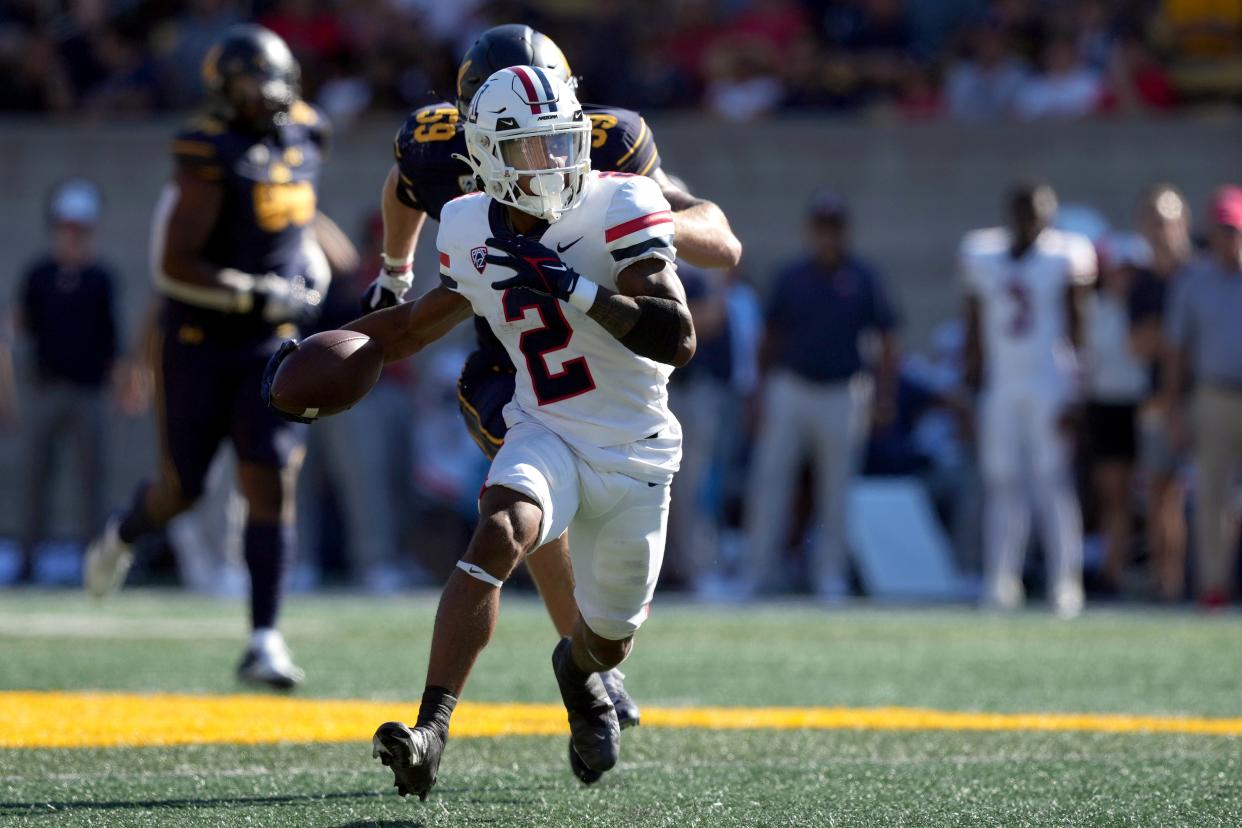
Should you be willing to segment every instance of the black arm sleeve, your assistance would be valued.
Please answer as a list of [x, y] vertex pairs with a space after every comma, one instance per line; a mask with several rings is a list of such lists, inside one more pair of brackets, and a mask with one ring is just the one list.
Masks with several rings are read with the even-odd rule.
[[635, 354], [665, 364], [674, 364], [684, 335], [684, 330], [689, 327], [689, 312], [683, 305], [672, 300], [658, 297], [640, 296], [635, 299], [641, 313], [631, 330], [618, 340]]

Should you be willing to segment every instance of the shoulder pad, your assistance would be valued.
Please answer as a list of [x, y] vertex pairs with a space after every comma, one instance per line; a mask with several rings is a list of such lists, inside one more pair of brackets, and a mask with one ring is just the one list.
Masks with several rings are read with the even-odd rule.
[[219, 119], [204, 116], [193, 119], [174, 135], [170, 145], [170, 150], [177, 165], [206, 180], [216, 181], [222, 180], [231, 161], [227, 127]]
[[625, 172], [640, 175], [649, 175], [661, 166], [654, 136], [644, 119], [636, 112], [625, 109], [592, 105], [585, 105], [584, 114], [592, 121], [592, 168], [603, 171]]
[[405, 155], [424, 152], [426, 147], [433, 147], [456, 136], [459, 128], [459, 114], [453, 103], [441, 102], [421, 107], [410, 114], [402, 125], [394, 141], [394, 155], [399, 164]]

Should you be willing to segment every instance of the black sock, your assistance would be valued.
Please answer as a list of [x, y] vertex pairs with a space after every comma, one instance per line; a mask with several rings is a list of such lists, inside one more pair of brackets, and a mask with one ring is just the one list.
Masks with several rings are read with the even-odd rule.
[[421, 702], [416, 726], [425, 726], [438, 731], [443, 741], [447, 741], [449, 721], [458, 699], [445, 688], [436, 686], [429, 686], [424, 691]]
[[251, 615], [252, 629], [275, 628], [285, 572], [292, 546], [291, 530], [278, 524], [247, 523], [244, 533], [244, 555], [251, 581]]
[[145, 495], [149, 484], [143, 483], [136, 488], [130, 505], [122, 516], [118, 528], [118, 535], [124, 543], [131, 544], [142, 538], [159, 530], [163, 526], [148, 515], [145, 504]]

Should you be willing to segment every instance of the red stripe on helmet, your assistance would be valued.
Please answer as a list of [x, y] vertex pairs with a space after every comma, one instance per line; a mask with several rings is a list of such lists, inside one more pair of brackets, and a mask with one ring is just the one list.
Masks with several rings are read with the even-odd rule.
[[542, 110], [542, 105], [538, 103], [539, 98], [533, 82], [524, 67], [512, 67], [512, 71], [518, 76], [527, 94], [531, 109], [532, 114], [540, 114]]

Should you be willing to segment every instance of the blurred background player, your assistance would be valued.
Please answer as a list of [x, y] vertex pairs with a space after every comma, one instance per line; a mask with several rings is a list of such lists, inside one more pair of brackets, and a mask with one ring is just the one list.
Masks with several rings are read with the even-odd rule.
[[[771, 585], [788, 531], [791, 497], [796, 479], [808, 455], [815, 470], [814, 547], [809, 566], [809, 586], [820, 598], [840, 597], [846, 593], [845, 571], [850, 484], [856, 475], [875, 402], [875, 415], [883, 421], [890, 417], [894, 402], [897, 365], [896, 315], [878, 274], [851, 253], [847, 204], [833, 192], [821, 191], [812, 198], [806, 211], [806, 254], [777, 274], [767, 308], [766, 329], [760, 359], [765, 375], [760, 426], [748, 486], [746, 593], [753, 596]], [[861, 348], [869, 335], [879, 339], [874, 371], [866, 365]]]
[[[477, 90], [490, 75], [509, 66], [533, 65], [566, 84], [577, 85], [562, 51], [551, 39], [523, 24], [506, 24], [482, 33], [463, 58], [457, 75], [457, 101], [427, 105], [414, 112], [399, 130], [394, 145], [396, 160], [383, 186], [384, 267], [363, 298], [363, 310], [370, 311], [398, 304], [412, 285], [415, 244], [427, 215], [438, 221], [445, 203], [476, 188], [475, 174], [465, 161], [466, 147], [461, 120]], [[701, 267], [731, 267], [739, 260], [742, 248], [718, 206], [692, 196], [672, 184], [662, 170], [654, 136], [637, 112], [585, 103], [582, 110], [592, 124], [591, 169], [654, 177], [673, 210], [679, 256]], [[502, 409], [513, 398], [515, 367], [502, 345], [482, 318], [474, 319], [479, 348], [467, 359], [459, 383], [459, 404], [470, 433], [483, 452], [492, 458], [503, 444], [506, 427]], [[577, 614], [566, 539], [560, 537], [525, 560], [559, 634], [569, 636]], [[638, 709], [625, 693], [618, 670], [604, 676], [625, 727], [638, 723]]]
[[1011, 191], [1007, 207], [1010, 227], [972, 231], [961, 244], [961, 268], [966, 290], [967, 374], [979, 390], [979, 454], [986, 491], [984, 604], [1009, 610], [1023, 602], [1022, 571], [1030, 524], [1030, 494], [1037, 505], [1046, 566], [1048, 591], [1054, 611], [1063, 616], [1077, 615], [1083, 605], [1081, 516], [1071, 465], [1077, 374], [1075, 349], [1081, 341], [1080, 292], [1095, 279], [1096, 257], [1089, 239], [1051, 228], [1058, 207], [1055, 192], [1045, 184], [1020, 184]]
[[[1242, 304], [1242, 188], [1227, 185], [1216, 192], [1208, 212], [1208, 251], [1190, 264], [1175, 284], [1165, 328], [1168, 346], [1165, 363], [1163, 397], [1174, 445], [1185, 445], [1192, 433], [1196, 473], [1195, 535], [1198, 553], [1198, 601], [1212, 610], [1228, 604], [1233, 589], [1237, 544], [1237, 519], [1231, 496], [1237, 475], [1242, 468], [1242, 326], [1238, 323]], [[1184, 412], [1183, 393], [1193, 376], [1190, 418]]]
[[79, 528], [83, 541], [98, 532], [104, 520], [106, 470], [103, 439], [106, 393], [119, 345], [114, 297], [117, 281], [109, 266], [97, 260], [94, 245], [103, 197], [93, 181], [77, 178], [62, 183], [52, 190], [46, 210], [51, 249], [27, 268], [20, 285], [18, 329], [28, 339], [33, 363], [32, 382], [22, 409], [23, 439], [24, 522], [21, 538], [22, 561], [18, 581], [34, 581], [37, 545], [46, 539], [49, 508], [55, 481], [56, 460], [61, 448], [71, 449], [73, 476], [78, 488]]
[[176, 135], [171, 145], [176, 169], [156, 208], [152, 237], [152, 272], [163, 298], [154, 350], [161, 465], [155, 475], [136, 489], [130, 507], [112, 519], [87, 553], [86, 587], [102, 597], [122, 583], [133, 558], [132, 545], [193, 505], [202, 493], [208, 469], [222, 440], [230, 439], [238, 457], [238, 482], [248, 508], [242, 548], [250, 578], [252, 636], [238, 671], [240, 679], [288, 689], [303, 679], [276, 627], [283, 578], [291, 551], [291, 497], [301, 440], [300, 427], [282, 421], [265, 408], [258, 392], [263, 369], [282, 334], [293, 332], [293, 324], [313, 316], [329, 278], [327, 263], [313, 240], [312, 227], [317, 218], [316, 189], [328, 138], [327, 123], [299, 97], [299, 68], [284, 41], [269, 31], [252, 24], [230, 28], [204, 62], [204, 82], [211, 95], [210, 110]]

